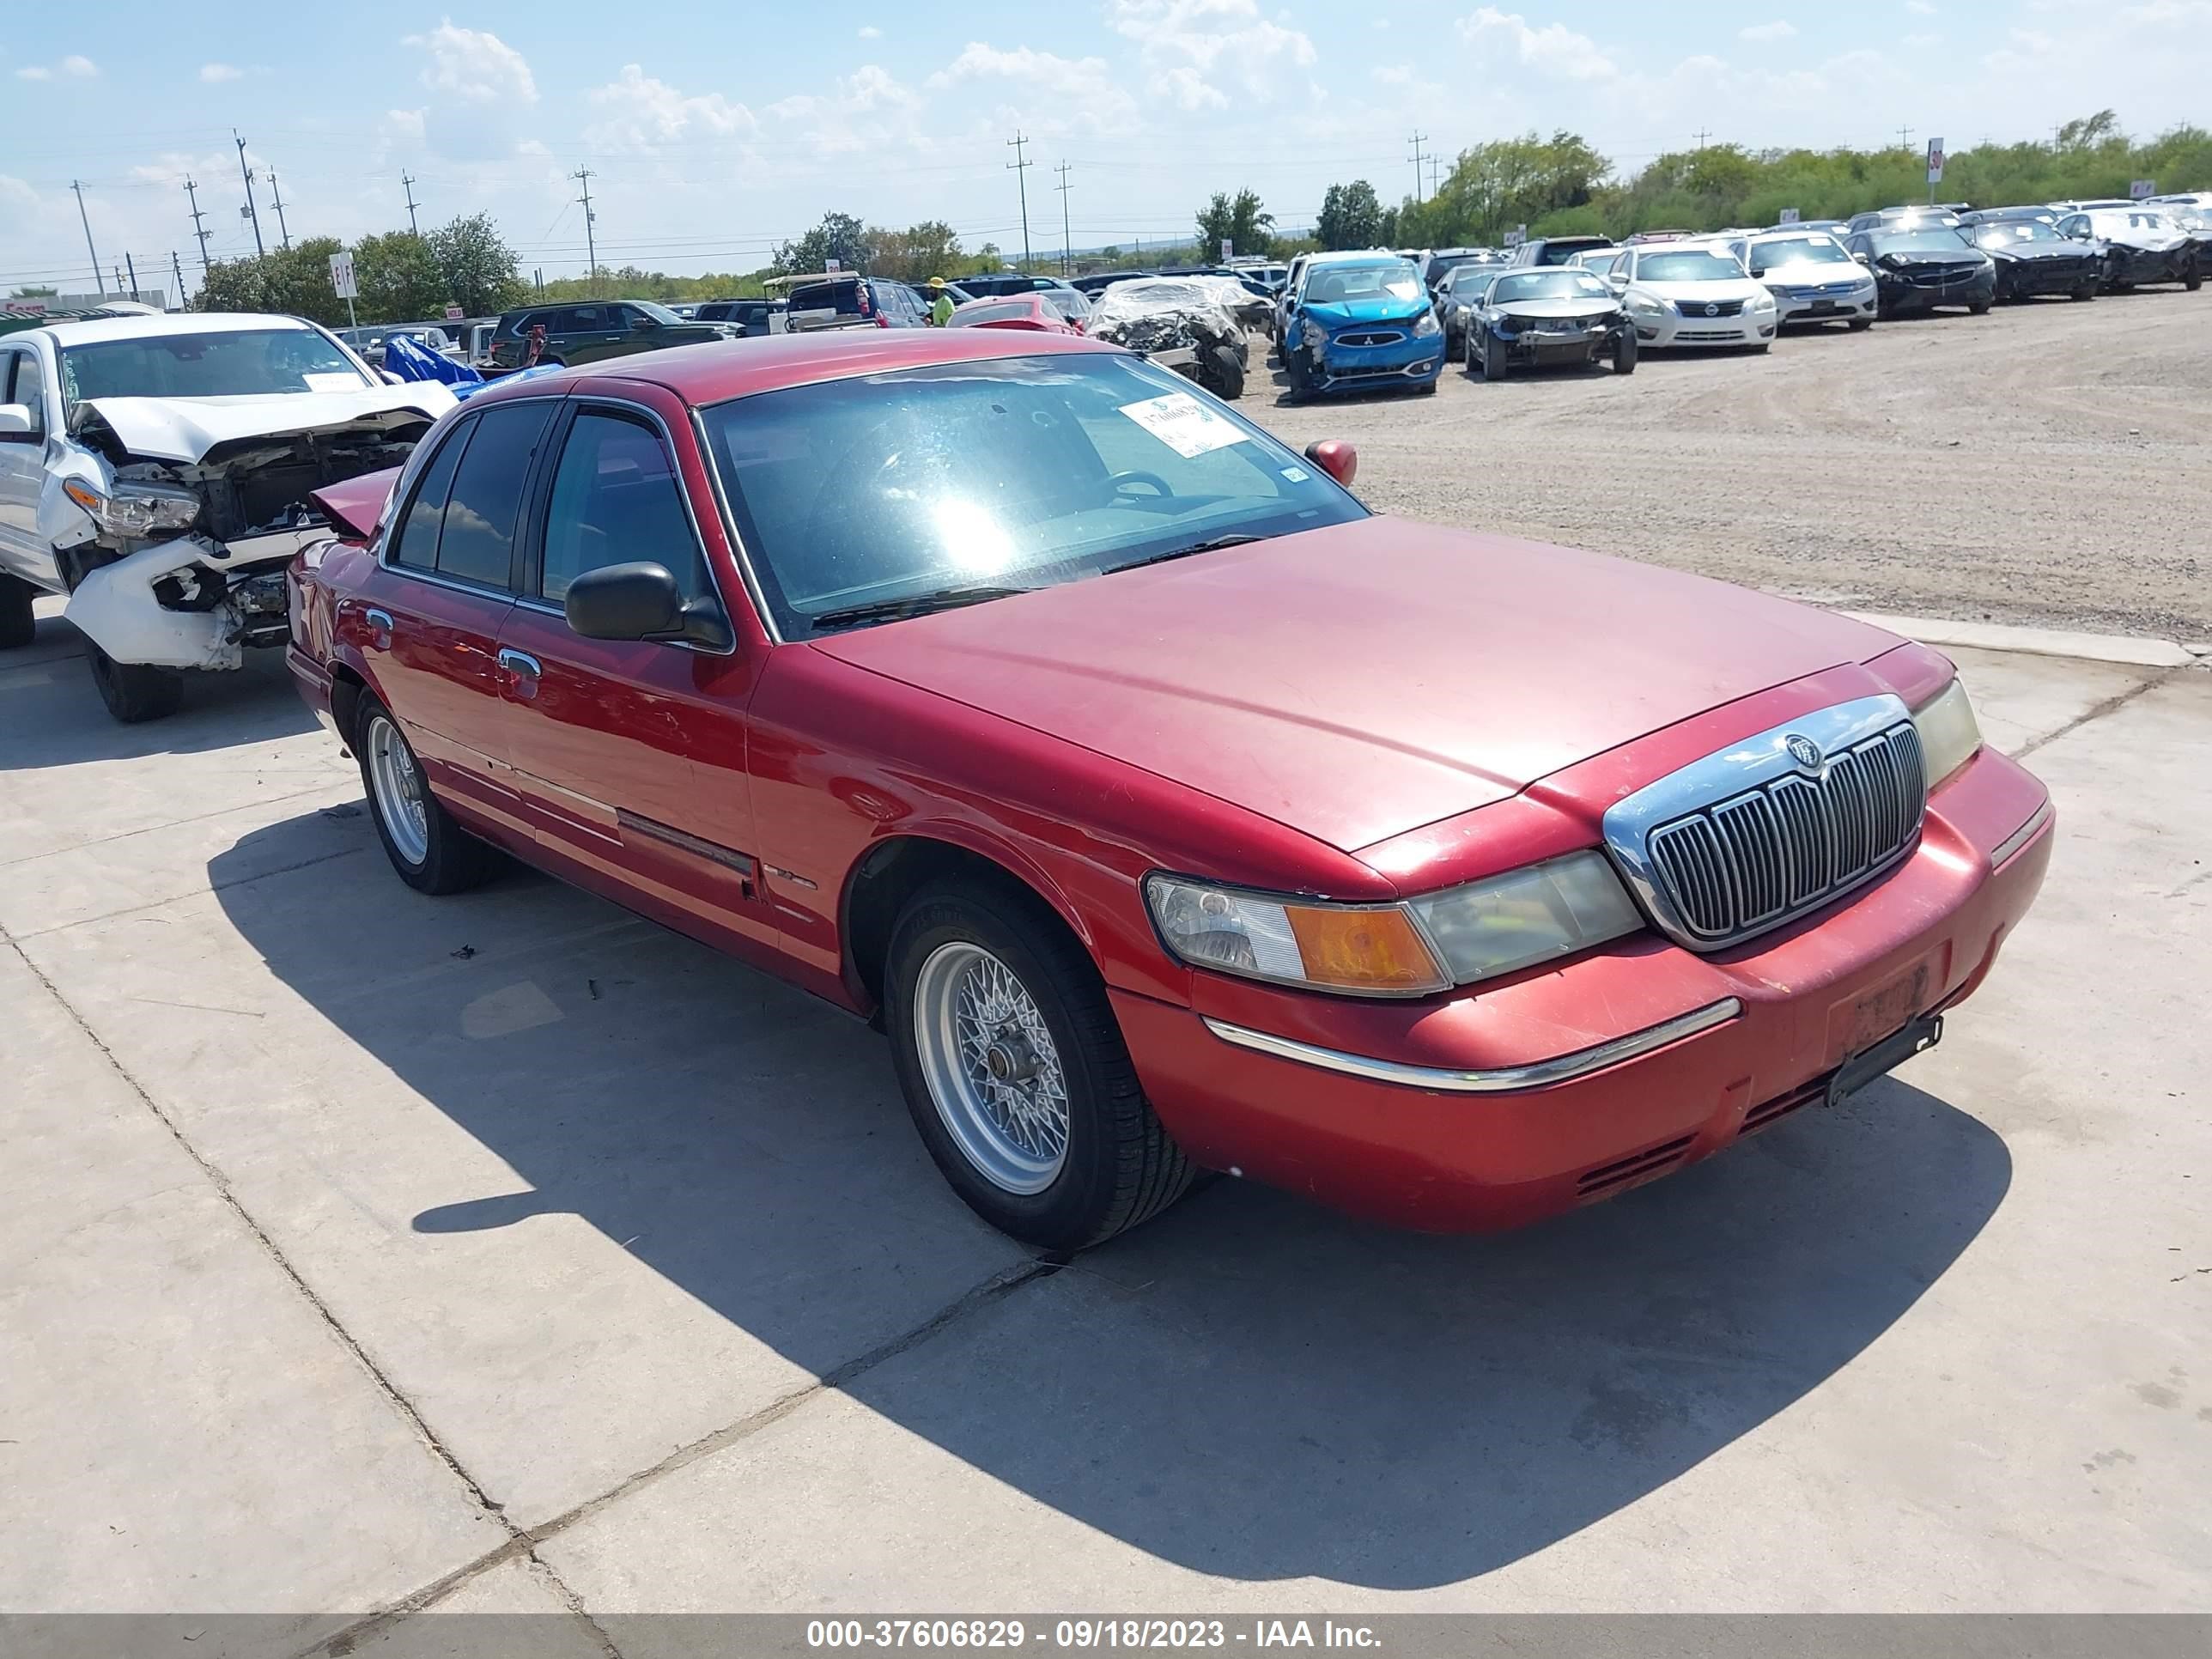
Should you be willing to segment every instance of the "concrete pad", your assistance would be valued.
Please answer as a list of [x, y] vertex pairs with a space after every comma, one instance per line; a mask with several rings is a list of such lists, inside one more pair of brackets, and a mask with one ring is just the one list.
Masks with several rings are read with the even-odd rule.
[[2186, 666], [2197, 660], [2196, 653], [2177, 641], [2144, 636], [2109, 635], [1943, 618], [1850, 611], [1858, 619], [1927, 644], [2157, 667]]
[[[411, 893], [390, 871], [366, 816], [335, 820], [313, 811], [249, 835], [208, 867], [210, 895], [36, 936], [24, 946], [239, 1192], [242, 1201], [490, 1496], [524, 1526], [547, 1520], [928, 1320], [974, 1286], [1026, 1258], [952, 1198], [912, 1132], [880, 1039], [816, 1000], [551, 880], [518, 872], [485, 892], [442, 902]], [[362, 855], [284, 869], [349, 835]]]
[[186, 1154], [12, 949], [0, 943], [0, 1006], [6, 1010], [9, 1085], [0, 1172], [0, 1607], [14, 1612], [236, 1612], [369, 1609], [470, 1561], [505, 1538]]
[[1947, 649], [1966, 687], [1985, 740], [2002, 751], [2014, 754], [2045, 741], [2107, 702], [2140, 690], [2167, 671], [2136, 665], [2072, 660], [2057, 666], [2048, 658], [1960, 647]]

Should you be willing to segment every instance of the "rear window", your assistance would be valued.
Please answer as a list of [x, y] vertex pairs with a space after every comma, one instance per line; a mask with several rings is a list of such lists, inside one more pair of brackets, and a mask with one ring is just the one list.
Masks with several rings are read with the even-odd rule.
[[789, 308], [793, 311], [833, 310], [841, 315], [866, 315], [869, 308], [861, 302], [861, 286], [855, 279], [803, 286], [793, 290], [788, 300]]
[[1007, 301], [994, 302], [975, 301], [958, 309], [950, 321], [953, 326], [971, 326], [1009, 321], [1026, 320], [1033, 315], [1031, 307], [1025, 304]]

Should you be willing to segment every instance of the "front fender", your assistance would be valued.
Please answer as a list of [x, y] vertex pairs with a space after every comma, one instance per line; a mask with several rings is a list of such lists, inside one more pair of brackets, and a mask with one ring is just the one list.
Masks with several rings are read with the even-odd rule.
[[106, 496], [114, 489], [111, 469], [100, 456], [64, 438], [52, 444], [41, 481], [35, 519], [37, 541], [45, 549], [70, 548], [94, 540], [99, 528], [89, 514], [64, 492], [65, 483], [80, 480]]

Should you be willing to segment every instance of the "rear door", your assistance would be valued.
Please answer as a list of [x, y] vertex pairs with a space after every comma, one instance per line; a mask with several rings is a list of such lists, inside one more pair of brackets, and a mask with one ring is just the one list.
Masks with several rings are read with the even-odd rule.
[[526, 481], [560, 405], [556, 398], [495, 403], [458, 421], [414, 479], [387, 534], [377, 573], [339, 605], [336, 624], [339, 637], [359, 647], [377, 690], [405, 730], [434, 790], [460, 814], [512, 839], [527, 840], [530, 833], [506, 757], [514, 708], [506, 694], [513, 674], [499, 660], [499, 631], [512, 606], [519, 572], [515, 553]]
[[619, 328], [616, 308], [602, 303], [565, 307], [559, 311], [555, 325], [548, 328], [556, 355], [570, 364], [593, 361], [630, 349], [626, 331]]
[[534, 836], [549, 857], [576, 878], [678, 927], [757, 958], [777, 954], [781, 934], [760, 891], [748, 781], [746, 714], [759, 654], [673, 642], [590, 641], [568, 629], [562, 606], [568, 585], [586, 571], [627, 561], [659, 562], [675, 574], [688, 599], [745, 603], [714, 574], [733, 569], [716, 514], [691, 508], [711, 499], [690, 425], [673, 397], [641, 386], [621, 397], [578, 396], [566, 414], [542, 488], [522, 595], [502, 627], [500, 653], [516, 672], [507, 693], [517, 713], [511, 755]]

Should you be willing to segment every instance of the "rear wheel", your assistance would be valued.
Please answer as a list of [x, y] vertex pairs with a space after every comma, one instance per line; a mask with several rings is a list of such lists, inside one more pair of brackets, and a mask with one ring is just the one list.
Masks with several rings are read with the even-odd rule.
[[88, 638], [86, 644], [88, 660], [94, 684], [112, 716], [120, 723], [135, 724], [166, 718], [175, 714], [182, 704], [184, 672], [177, 669], [118, 662]]
[[1633, 373], [1638, 360], [1638, 339], [1632, 330], [1624, 330], [1615, 339], [1612, 360], [1613, 371], [1617, 374], [1628, 374]]
[[0, 574], [0, 649], [19, 648], [33, 644], [35, 635], [35, 618], [33, 606], [36, 591], [27, 582], [10, 575]]
[[1189, 1188], [1198, 1171], [1170, 1139], [1145, 1098], [1096, 969], [1080, 946], [1035, 900], [988, 884], [962, 883], [927, 889], [909, 902], [895, 927], [887, 960], [885, 1013], [900, 1083], [920, 1135], [948, 1182], [980, 1217], [1013, 1237], [1051, 1251], [1071, 1252], [1103, 1241], [1164, 1209]]
[[403, 732], [381, 704], [364, 696], [358, 713], [356, 746], [379, 836], [398, 874], [411, 887], [433, 896], [456, 893], [480, 884], [497, 868], [495, 851], [463, 830], [429, 791], [419, 762]]
[[1231, 346], [1216, 346], [1209, 352], [1212, 368], [1211, 389], [1225, 400], [1236, 400], [1241, 398], [1245, 379], [1245, 366]]

